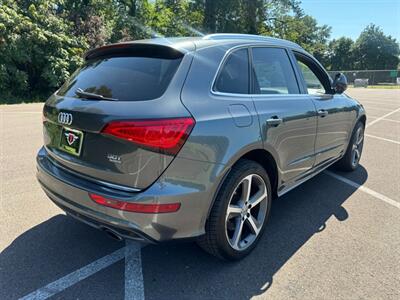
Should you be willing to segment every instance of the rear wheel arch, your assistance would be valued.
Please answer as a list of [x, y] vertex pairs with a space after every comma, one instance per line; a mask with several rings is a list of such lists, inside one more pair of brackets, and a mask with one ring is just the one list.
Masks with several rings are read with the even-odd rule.
[[278, 186], [279, 178], [278, 170], [276, 162], [272, 154], [264, 149], [255, 149], [243, 155], [238, 161], [242, 159], [252, 160], [253, 161], [260, 164], [266, 171], [271, 182], [272, 193], [273, 193], [272, 197], [277, 199], [277, 190]]
[[219, 184], [219, 185], [214, 194], [209, 210], [207, 214], [206, 223], [208, 219], [216, 198], [220, 190], [220, 189], [224, 182], [232, 167], [244, 159], [253, 161], [259, 164], [264, 168], [268, 175], [269, 179], [271, 183], [272, 195], [272, 199], [277, 198], [277, 191], [279, 179], [278, 169], [277, 166], [276, 161], [272, 154], [264, 149], [254, 149], [245, 153], [236, 160], [229, 168], [225, 173], [222, 179]]
[[365, 115], [361, 115], [357, 120], [355, 123], [355, 125], [359, 122], [361, 122], [364, 126], [365, 129], [366, 125], [366, 115], [364, 114]]

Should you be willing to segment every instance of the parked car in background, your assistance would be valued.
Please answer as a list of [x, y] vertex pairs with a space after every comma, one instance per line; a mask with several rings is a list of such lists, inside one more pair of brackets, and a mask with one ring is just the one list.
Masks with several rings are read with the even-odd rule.
[[273, 199], [286, 193], [333, 164], [342, 170], [351, 171], [357, 168], [362, 151], [366, 115], [361, 104], [343, 93], [347, 86], [346, 78], [341, 73], [332, 81], [320, 63], [298, 45], [288, 41], [260, 36], [229, 34], [214, 34], [203, 37], [165, 39], [161, 38], [108, 45], [89, 51], [85, 57], [86, 63], [56, 92], [47, 100], [43, 111], [44, 143], [37, 156], [38, 179], [49, 198], [70, 215], [119, 239], [127, 238], [154, 243], [170, 240], [195, 239], [203, 249], [220, 258], [232, 260], [243, 258], [254, 248], [265, 230]]
[[354, 87], [364, 87], [364, 88], [368, 87], [368, 83], [369, 79], [367, 78], [358, 78], [354, 80]]

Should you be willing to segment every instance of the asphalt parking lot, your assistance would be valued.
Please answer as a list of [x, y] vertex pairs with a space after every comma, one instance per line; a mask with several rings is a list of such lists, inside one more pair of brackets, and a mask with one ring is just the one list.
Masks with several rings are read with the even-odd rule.
[[42, 143], [41, 112], [42, 104], [26, 104], [0, 107], [0, 195], [0, 299], [44, 299], [49, 297], [60, 299], [267, 299], [400, 299], [400, 90], [361, 89], [351, 89], [347, 92], [361, 101], [367, 110], [368, 121], [361, 165], [358, 170], [350, 174], [333, 171], [324, 172], [274, 202], [270, 221], [261, 242], [252, 254], [241, 262], [224, 263], [206, 254], [194, 244], [139, 245], [135, 243], [116, 242], [98, 231], [69, 218], [47, 199], [35, 179], [35, 155]]

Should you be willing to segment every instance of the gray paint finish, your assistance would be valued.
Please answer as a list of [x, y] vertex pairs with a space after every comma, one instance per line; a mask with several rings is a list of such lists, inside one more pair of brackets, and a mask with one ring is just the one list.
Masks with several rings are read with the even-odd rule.
[[[199, 236], [204, 233], [204, 227], [218, 189], [231, 168], [240, 158], [254, 150], [263, 150], [272, 156], [277, 166], [277, 194], [281, 195], [316, 174], [341, 157], [346, 148], [356, 121], [366, 114], [358, 102], [345, 95], [308, 95], [298, 69], [294, 70], [300, 89], [300, 94], [272, 95], [233, 94], [213, 92], [212, 87], [217, 73], [227, 55], [238, 48], [257, 47], [280, 47], [291, 53], [292, 49], [309, 55], [298, 46], [286, 41], [234, 35], [212, 35], [205, 38], [175, 39], [158, 39], [136, 42], [141, 44], [162, 45], [163, 49], [170, 47], [182, 52], [183, 59], [167, 90], [160, 98], [148, 101], [90, 101], [53, 95], [46, 103], [44, 113], [48, 121], [44, 126], [45, 146], [38, 153], [38, 179], [51, 199], [69, 210], [101, 222], [106, 226], [131, 231], [150, 241], [161, 241]], [[196, 123], [186, 142], [176, 156], [159, 153], [125, 141], [103, 136], [99, 131], [111, 120], [135, 120], [169, 118], [174, 117], [193, 117]], [[126, 212], [98, 205], [89, 198], [88, 192], [94, 192], [104, 196], [129, 202], [155, 204], [180, 202], [182, 207], [177, 212], [164, 214], [147, 214]], [[70, 128], [82, 130], [85, 135], [82, 156], [76, 157], [58, 151], [56, 146], [61, 127], [57, 123], [58, 112], [73, 113], [74, 121]], [[122, 162], [118, 164], [106, 160], [109, 153], [121, 156]], [[322, 109], [328, 111], [328, 115], [322, 116], [317, 113]], [[292, 64], [295, 57], [290, 53]]]

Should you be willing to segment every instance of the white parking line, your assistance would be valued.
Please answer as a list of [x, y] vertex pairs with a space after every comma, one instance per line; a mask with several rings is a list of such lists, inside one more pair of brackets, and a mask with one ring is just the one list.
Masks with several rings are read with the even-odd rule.
[[379, 102], [371, 100], [363, 100], [359, 102], [362, 104], [367, 104], [365, 105], [375, 104], [381, 106], [398, 106], [400, 103], [400, 102], [396, 101], [392, 102]]
[[365, 136], [381, 140], [397, 144], [400, 144], [400, 142], [398, 141], [393, 140], [377, 136], [368, 134], [365, 134]]
[[[397, 98], [380, 98], [379, 100], [370, 98], [361, 98], [360, 101], [362, 103], [366, 101], [369, 102], [379, 103], [386, 104], [384, 103], [388, 104], [395, 103], [399, 104], [400, 102], [400, 101], [397, 100]], [[360, 98], [359, 96], [356, 98]]]
[[120, 249], [89, 264], [59, 279], [29, 294], [19, 299], [28, 300], [35, 299], [46, 299], [60, 292], [85, 279], [90, 276], [115, 263], [119, 261], [125, 257], [125, 247]]
[[382, 116], [374, 120], [365, 126], [368, 127], [374, 124], [387, 117], [399, 111], [400, 111], [400, 108], [397, 109]]
[[34, 300], [46, 299], [57, 294], [109, 266], [125, 258], [125, 299], [134, 300], [144, 300], [144, 290], [140, 251], [141, 245], [135, 242], [127, 241], [126, 246], [83, 267], [37, 290], [19, 299], [22, 300]]
[[35, 111], [1, 111], [1, 113], [8, 114], [40, 114], [43, 112], [37, 111], [39, 112]]
[[389, 112], [393, 111], [394, 108], [385, 108], [381, 106], [375, 107], [377, 106], [368, 105], [364, 105], [365, 108], [367, 112], [371, 110], [375, 110], [385, 112], [385, 111]]
[[397, 120], [385, 118], [386, 119], [381, 119], [384, 121], [388, 121], [398, 123], [400, 123], [400, 120]]
[[144, 290], [142, 270], [141, 259], [140, 245], [134, 242], [127, 240], [125, 250], [125, 300], [144, 300]]
[[361, 185], [346, 178], [342, 176], [336, 174], [330, 171], [326, 170], [327, 171], [323, 171], [330, 176], [343, 182], [370, 195], [393, 206], [399, 209], [400, 209], [400, 203], [373, 190]]

